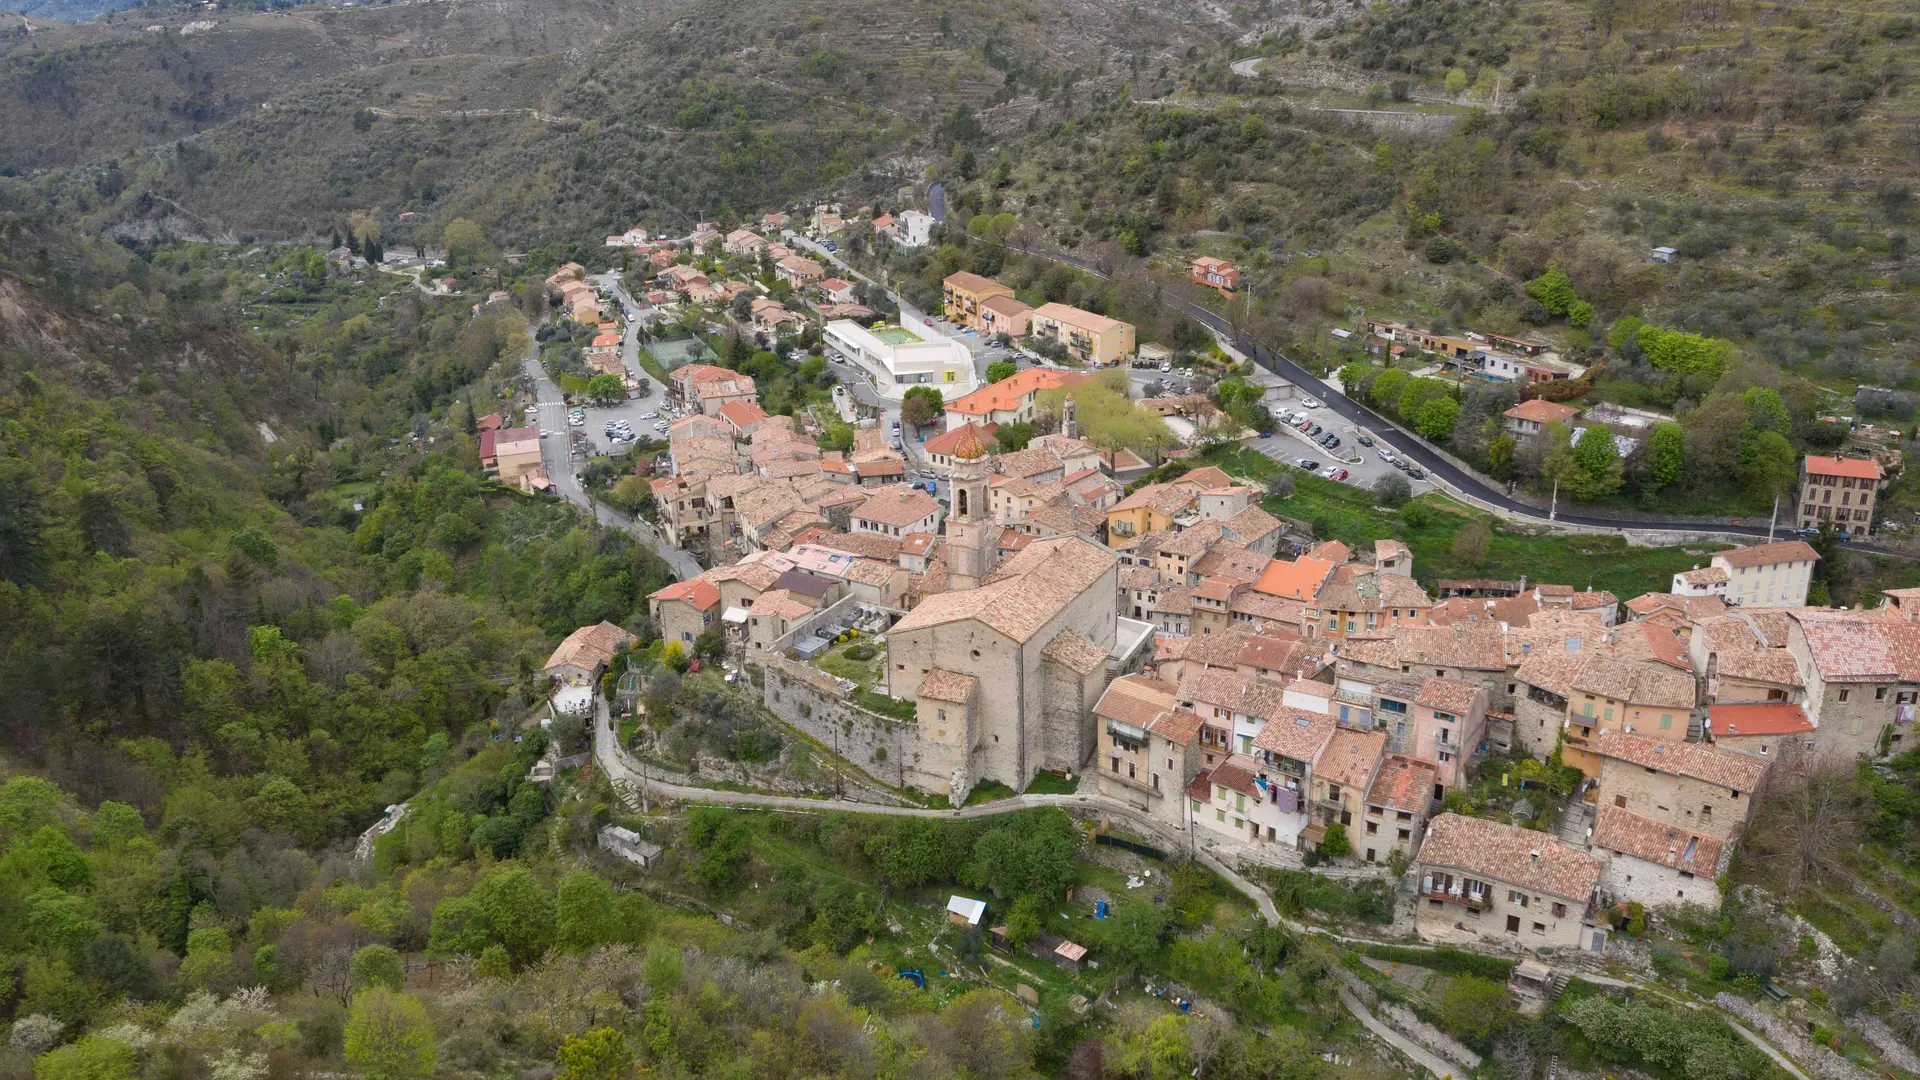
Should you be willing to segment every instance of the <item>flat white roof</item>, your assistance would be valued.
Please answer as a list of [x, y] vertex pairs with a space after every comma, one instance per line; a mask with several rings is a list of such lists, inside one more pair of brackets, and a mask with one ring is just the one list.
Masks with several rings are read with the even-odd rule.
[[971, 925], [977, 926], [983, 918], [987, 905], [984, 901], [952, 895], [945, 908], [949, 913], [961, 916]]

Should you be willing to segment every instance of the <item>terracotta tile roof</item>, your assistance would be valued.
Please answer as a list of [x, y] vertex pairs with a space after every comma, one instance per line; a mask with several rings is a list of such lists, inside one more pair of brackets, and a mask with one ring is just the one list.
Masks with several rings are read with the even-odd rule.
[[1689, 585], [1702, 586], [1727, 583], [1730, 579], [1728, 571], [1719, 567], [1710, 566], [1679, 573], [1676, 577], [1682, 582]]
[[1185, 795], [1190, 799], [1206, 802], [1210, 802], [1213, 797], [1212, 793], [1211, 770], [1202, 770], [1190, 781], [1185, 790]]
[[1664, 620], [1650, 618], [1630, 623], [1615, 632], [1613, 642], [1615, 655], [1621, 659], [1648, 660], [1691, 674], [1692, 668], [1685, 643], [1678, 634], [1681, 627], [1667, 625]]
[[1220, 578], [1206, 577], [1196, 586], [1192, 587], [1192, 595], [1224, 606], [1234, 595], [1234, 583]]
[[1270, 563], [1253, 587], [1256, 591], [1287, 599], [1301, 601], [1310, 600], [1315, 596], [1336, 565], [1328, 560], [1304, 557], [1290, 562], [1277, 559]]
[[982, 426], [969, 421], [928, 440], [921, 448], [928, 455], [952, 456], [964, 442], [971, 441], [984, 449], [986, 440], [991, 439], [998, 426], [993, 424]]
[[1593, 656], [1573, 682], [1573, 689], [1633, 704], [1684, 709], [1691, 709], [1696, 701], [1696, 680], [1690, 675], [1674, 671], [1664, 666], [1640, 661]]
[[755, 599], [749, 610], [751, 616], [757, 618], [776, 618], [790, 620], [803, 618], [816, 610], [816, 605], [807, 603], [794, 594], [792, 590], [784, 588], [776, 588], [763, 593]]
[[1124, 589], [1143, 591], [1151, 590], [1158, 585], [1158, 572], [1150, 566], [1132, 565], [1119, 568], [1119, 586]]
[[1483, 688], [1479, 685], [1462, 683], [1430, 676], [1421, 682], [1415, 701], [1420, 705], [1463, 716], [1469, 714]]
[[1152, 609], [1156, 613], [1183, 615], [1190, 614], [1192, 609], [1192, 589], [1184, 584], [1170, 584], [1161, 587], [1155, 596]]
[[1183, 555], [1192, 560], [1197, 560], [1210, 552], [1214, 545], [1224, 540], [1224, 527], [1218, 521], [1202, 520], [1191, 527], [1174, 533], [1159, 544], [1159, 550], [1162, 554]]
[[1535, 398], [1524, 401], [1506, 411], [1504, 415], [1511, 418], [1536, 422], [1544, 425], [1553, 422], [1564, 422], [1579, 414], [1579, 410], [1560, 403]]
[[1284, 529], [1284, 522], [1255, 505], [1250, 506], [1222, 522], [1228, 532], [1244, 543], [1252, 543]]
[[1394, 652], [1400, 663], [1443, 668], [1457, 668], [1477, 670], [1505, 670], [1506, 660], [1500, 634], [1496, 628], [1473, 626], [1446, 627], [1401, 627], [1393, 635]]
[[1604, 865], [1585, 851], [1540, 832], [1519, 829], [1512, 825], [1449, 813], [1434, 817], [1416, 861], [1423, 868], [1456, 869], [1483, 880], [1509, 883], [1583, 905], [1591, 898]]
[[943, 285], [974, 293], [996, 290], [1009, 293], [1011, 289], [990, 278], [967, 271], [958, 271], [946, 277], [943, 281]]
[[719, 601], [719, 590], [713, 583], [696, 577], [688, 581], [673, 583], [651, 594], [651, 598], [667, 602], [685, 602], [702, 611], [707, 610]]
[[1900, 669], [1893, 646], [1895, 624], [1863, 612], [1806, 608], [1791, 610], [1791, 617], [1800, 625], [1815, 667], [1824, 680], [1852, 682], [1893, 681], [1899, 677]]
[[1107, 549], [1075, 535], [1038, 541], [1005, 562], [985, 583], [976, 588], [927, 597], [891, 629], [894, 634], [966, 619], [976, 619], [1012, 640], [1024, 643], [1056, 616], [1071, 601], [1115, 571], [1118, 559]]
[[1793, 620], [1791, 613], [1797, 609], [1785, 608], [1758, 608], [1742, 607], [1733, 615], [1751, 625], [1763, 645], [1769, 648], [1784, 648], [1788, 643]]
[[1230, 603], [1229, 612], [1266, 623], [1298, 627], [1304, 625], [1305, 605], [1299, 602], [1249, 590], [1241, 593]]
[[1397, 558], [1411, 558], [1411, 550], [1403, 543], [1397, 540], [1389, 539], [1383, 539], [1374, 541], [1374, 552], [1376, 564], [1385, 562]]
[[1109, 509], [1110, 513], [1146, 508], [1170, 516], [1179, 512], [1194, 502], [1196, 496], [1192, 488], [1172, 483], [1144, 485]]
[[1379, 770], [1366, 796], [1366, 804], [1393, 810], [1425, 812], [1431, 803], [1433, 785], [1437, 780], [1437, 771], [1431, 764], [1412, 760], [1403, 756], [1395, 755], [1388, 758]]
[[969, 416], [984, 416], [996, 411], [1008, 411], [1017, 408], [1025, 395], [1044, 390], [1051, 390], [1084, 382], [1093, 376], [1080, 373], [1062, 372], [1047, 368], [1034, 367], [1023, 370], [1004, 380], [986, 386], [948, 404], [948, 410]]
[[1151, 733], [1183, 746], [1192, 746], [1204, 725], [1199, 716], [1189, 711], [1174, 709], [1161, 714], [1154, 719], [1149, 726]]
[[[843, 533], [827, 528], [817, 528], [796, 535], [795, 542], [816, 545], [844, 553], [889, 561], [896, 559], [903, 547], [902, 540], [871, 533]], [[908, 534], [918, 536], [927, 534]]]
[[1093, 710], [1094, 714], [1104, 719], [1113, 719], [1144, 729], [1150, 726], [1156, 717], [1177, 708], [1176, 688], [1166, 682], [1143, 675], [1135, 674], [1116, 679], [1105, 690]]
[[1333, 716], [1321, 712], [1283, 707], [1270, 717], [1253, 740], [1253, 745], [1272, 754], [1310, 763], [1315, 761], [1337, 731], [1337, 722]]
[[1617, 598], [1611, 592], [1602, 590], [1576, 592], [1572, 597], [1571, 606], [1575, 611], [1590, 609], [1616, 607], [1618, 603]]
[[1431, 606], [1432, 600], [1411, 577], [1391, 572], [1381, 573], [1361, 564], [1347, 563], [1336, 567], [1331, 577], [1322, 587], [1318, 595], [1318, 606], [1325, 611], [1360, 612], [1374, 612], [1392, 609], [1423, 608]]
[[1387, 734], [1380, 731], [1359, 732], [1340, 728], [1328, 742], [1317, 761], [1312, 764], [1314, 774], [1330, 782], [1349, 787], [1362, 787], [1368, 784], [1386, 744]]
[[1796, 688], [1805, 685], [1796, 659], [1785, 649], [1754, 649], [1732, 650], [1715, 654], [1714, 671], [1718, 678], [1749, 680]]
[[1731, 616], [1713, 616], [1693, 624], [1693, 633], [1698, 634], [1709, 652], [1747, 651], [1759, 651], [1762, 647], [1758, 637], [1746, 622]]
[[1817, 475], [1828, 475], [1878, 481], [1882, 475], [1878, 464], [1868, 460], [1807, 455], [1803, 462], [1806, 472]]
[[[635, 643], [637, 638], [617, 625], [605, 620], [595, 625], [580, 627], [570, 634], [554, 651], [545, 665], [547, 669], [562, 666], [575, 666], [589, 669], [610, 663], [619, 651]], [[716, 600], [718, 595], [712, 585], [706, 585]]]
[[1602, 756], [1621, 760], [1666, 774], [1684, 776], [1734, 790], [1751, 793], [1756, 790], [1768, 765], [1767, 760], [1743, 753], [1719, 748], [1703, 743], [1675, 743], [1609, 730], [1600, 730], [1589, 742], [1590, 749]]
[[937, 668], [924, 677], [917, 692], [919, 698], [962, 704], [968, 703], [978, 682], [974, 676]]
[[1710, 727], [1715, 736], [1772, 735], [1811, 732], [1815, 727], [1800, 705], [1785, 703], [1737, 703], [1715, 705], [1709, 708]]
[[1103, 669], [1108, 659], [1108, 650], [1101, 647], [1077, 631], [1069, 629], [1060, 633], [1042, 651], [1043, 658], [1060, 664], [1080, 674], [1085, 675]]
[[1256, 781], [1255, 771], [1260, 766], [1251, 759], [1235, 755], [1219, 763], [1210, 773], [1210, 783], [1256, 799], [1264, 799], [1264, 792]]
[[1714, 559], [1723, 560], [1735, 568], [1753, 567], [1798, 561], [1818, 561], [1819, 555], [1811, 546], [1802, 541], [1794, 540], [1737, 548], [1716, 553]]
[[1351, 556], [1351, 549], [1346, 545], [1336, 540], [1325, 540], [1309, 550], [1304, 558], [1325, 560], [1336, 565], [1345, 563]]
[[868, 520], [891, 526], [906, 526], [916, 524], [939, 510], [938, 502], [923, 490], [905, 485], [888, 485], [871, 489], [868, 499], [852, 512], [854, 520]]
[[1530, 657], [1521, 664], [1516, 673], [1516, 681], [1564, 697], [1570, 696], [1573, 682], [1585, 667], [1588, 655], [1580, 653], [1545, 653]]
[[1624, 809], [1610, 805], [1599, 808], [1591, 841], [1597, 847], [1694, 874], [1699, 877], [1712, 878], [1717, 875], [1724, 844], [1722, 840], [1634, 814]]

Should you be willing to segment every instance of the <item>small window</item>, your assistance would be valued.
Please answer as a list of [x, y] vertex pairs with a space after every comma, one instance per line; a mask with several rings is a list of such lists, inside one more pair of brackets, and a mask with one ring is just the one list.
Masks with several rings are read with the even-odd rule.
[[1627, 804], [1627, 798], [1625, 795], [1621, 794], [1615, 796], [1614, 805], [1619, 808], [1625, 808]]
[[1838, 697], [1838, 701], [1842, 703], [1847, 703], [1850, 699], [1851, 690], [1843, 688], [1839, 690]]
[[1544, 935], [1546, 928], [1544, 923], [1536, 922], [1531, 924], [1533, 933], [1537, 935]]
[[1557, 918], [1564, 918], [1567, 913], [1567, 906], [1563, 903], [1556, 902], [1551, 905], [1552, 914]]

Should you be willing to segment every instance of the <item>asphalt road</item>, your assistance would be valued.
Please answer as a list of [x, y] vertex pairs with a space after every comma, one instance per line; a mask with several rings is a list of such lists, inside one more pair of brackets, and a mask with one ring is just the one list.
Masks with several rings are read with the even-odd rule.
[[[558, 494], [569, 502], [589, 510], [603, 525], [628, 531], [668, 563], [678, 579], [685, 580], [697, 576], [702, 569], [691, 553], [667, 543], [650, 523], [592, 500], [578, 482], [575, 471], [583, 458], [571, 450], [564, 397], [558, 386], [549, 379], [538, 360], [537, 346], [529, 341], [528, 351], [522, 362], [523, 371], [535, 384], [541, 441], [543, 465]], [[589, 425], [596, 434], [603, 424], [593, 419], [590, 411]], [[643, 406], [645, 402], [631, 402], [628, 407]], [[636, 421], [636, 432], [642, 426]]]
[[[1681, 532], [1716, 532], [1765, 538], [1770, 532], [1767, 522], [1734, 525], [1669, 517], [1656, 520], [1610, 518], [1602, 515], [1560, 512], [1551, 517], [1531, 505], [1517, 501], [1427, 449], [1417, 438], [1391, 421], [1342, 394], [1286, 357], [1236, 330], [1219, 314], [1163, 291], [1161, 302], [1226, 337], [1268, 371], [1304, 389], [1352, 426], [1375, 433], [1444, 485], [1467, 493], [1479, 501], [1530, 520], [1622, 530]], [[1087, 260], [1061, 252], [1007, 245], [1042, 258], [1071, 265], [1102, 278], [1109, 276]], [[1913, 560], [1912, 555], [1857, 541], [1845, 545], [1853, 549]], [[1776, 538], [1790, 533], [1784, 524], [1772, 530]]]

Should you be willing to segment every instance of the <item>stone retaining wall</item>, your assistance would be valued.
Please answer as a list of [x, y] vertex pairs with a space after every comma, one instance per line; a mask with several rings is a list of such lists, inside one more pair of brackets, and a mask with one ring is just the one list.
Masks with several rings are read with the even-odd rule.
[[782, 720], [885, 784], [931, 792], [944, 791], [950, 778], [919, 769], [925, 749], [918, 723], [885, 717], [852, 703], [832, 678], [812, 668], [774, 657], [764, 664], [763, 706]]

